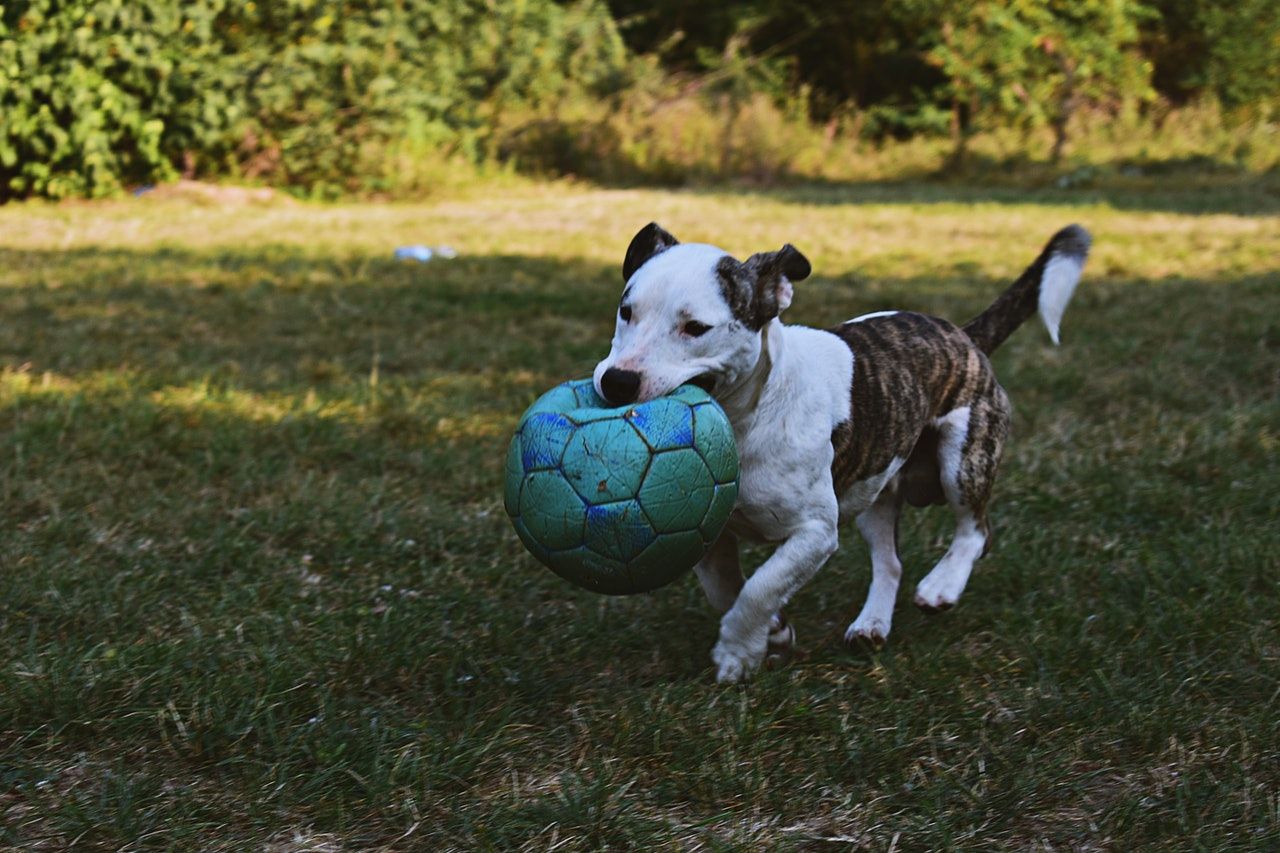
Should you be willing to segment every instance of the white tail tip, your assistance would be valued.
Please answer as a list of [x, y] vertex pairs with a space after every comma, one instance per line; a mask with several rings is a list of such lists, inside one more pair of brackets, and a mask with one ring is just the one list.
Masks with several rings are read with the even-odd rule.
[[1062, 317], [1082, 274], [1085, 257], [1072, 254], [1055, 254], [1046, 263], [1039, 286], [1038, 307], [1042, 320], [1054, 344], [1059, 344], [1059, 333]]

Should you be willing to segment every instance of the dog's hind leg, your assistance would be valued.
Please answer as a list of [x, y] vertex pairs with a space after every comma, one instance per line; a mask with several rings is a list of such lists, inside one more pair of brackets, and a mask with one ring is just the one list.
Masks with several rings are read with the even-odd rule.
[[719, 613], [727, 612], [733, 605], [745, 582], [740, 566], [738, 538], [732, 533], [725, 529], [694, 569], [710, 605]]
[[986, 514], [991, 491], [1009, 424], [1009, 403], [1002, 389], [993, 383], [990, 393], [976, 399], [968, 406], [958, 408], [936, 421], [939, 432], [938, 456], [941, 487], [957, 519], [956, 533], [947, 552], [934, 568], [917, 586], [913, 602], [925, 612], [933, 613], [948, 609], [956, 604], [966, 585], [975, 562], [986, 552], [990, 537]]
[[[726, 612], [732, 607], [745, 582], [740, 566], [737, 537], [726, 529], [695, 568], [695, 572], [711, 605], [720, 613]], [[766, 657], [766, 664], [782, 664], [792, 656], [795, 643], [795, 631], [780, 609], [771, 619]]]
[[872, 579], [867, 598], [858, 616], [848, 627], [844, 636], [845, 645], [852, 647], [859, 643], [878, 649], [883, 645], [889, 634], [902, 568], [897, 552], [897, 529], [903, 496], [892, 482], [870, 507], [857, 516], [856, 521], [859, 530], [869, 547], [872, 566]]

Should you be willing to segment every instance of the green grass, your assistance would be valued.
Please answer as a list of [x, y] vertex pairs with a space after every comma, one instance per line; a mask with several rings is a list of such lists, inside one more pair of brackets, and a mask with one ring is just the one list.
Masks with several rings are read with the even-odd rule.
[[[23, 849], [550, 849], [1275, 849], [1280, 843], [1280, 221], [1270, 194], [1011, 192], [839, 186], [764, 193], [675, 193], [530, 187], [425, 206], [204, 206], [165, 200], [0, 208], [0, 844]], [[838, 638], [864, 598], [870, 569], [857, 533], [788, 609], [808, 657], [742, 688], [715, 686], [708, 660], [717, 622], [691, 577], [649, 596], [607, 600], [567, 586], [524, 554], [500, 509], [503, 448], [522, 408], [557, 380], [586, 374], [607, 348], [626, 241], [648, 220], [741, 254], [794, 242], [814, 261], [815, 276], [798, 286], [791, 321], [825, 323], [884, 307], [918, 308], [962, 321], [984, 307], [1059, 225], [1078, 220], [1095, 232], [1095, 254], [1054, 349], [1040, 327], [1021, 330], [994, 359], [1017, 412], [994, 508], [995, 544], [954, 612], [928, 619], [909, 606], [909, 590], [946, 547], [945, 512], [909, 514], [901, 531], [907, 576], [889, 648], [872, 658], [845, 653]], [[418, 267], [391, 261], [391, 248], [404, 242], [452, 243], [462, 257]]]

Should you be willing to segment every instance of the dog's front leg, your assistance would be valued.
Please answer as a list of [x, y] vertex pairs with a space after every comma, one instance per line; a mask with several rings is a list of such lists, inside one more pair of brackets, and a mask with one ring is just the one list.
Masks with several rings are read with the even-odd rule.
[[717, 680], [723, 683], [743, 681], [763, 662], [768, 646], [772, 620], [798, 588], [808, 581], [835, 551], [838, 545], [836, 508], [832, 506], [828, 518], [806, 521], [800, 524], [754, 574], [747, 580], [733, 605], [722, 619], [719, 639], [711, 655], [717, 667]]
[[[722, 614], [732, 607], [745, 583], [740, 566], [737, 536], [726, 529], [695, 568], [695, 572], [712, 607]], [[790, 659], [794, 650], [796, 632], [779, 610], [771, 617], [766, 660], [771, 663], [781, 663]]]

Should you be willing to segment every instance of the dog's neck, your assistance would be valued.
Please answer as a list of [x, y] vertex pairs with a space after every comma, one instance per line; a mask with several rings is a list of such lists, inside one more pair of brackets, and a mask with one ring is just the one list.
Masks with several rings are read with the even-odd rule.
[[762, 328], [760, 351], [755, 363], [738, 381], [717, 395], [717, 400], [735, 425], [739, 425], [752, 413], [758, 410], [761, 397], [774, 371], [778, 366], [784, 354], [783, 327], [780, 319], [776, 318]]

